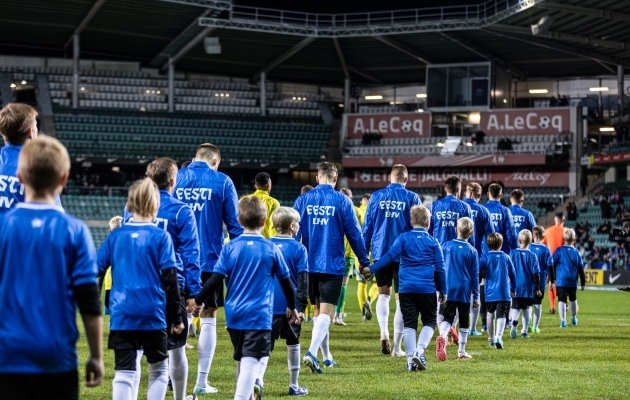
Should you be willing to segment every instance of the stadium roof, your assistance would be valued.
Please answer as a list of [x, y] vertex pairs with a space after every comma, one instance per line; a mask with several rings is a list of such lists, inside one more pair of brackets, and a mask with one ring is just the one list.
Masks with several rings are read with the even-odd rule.
[[[365, 84], [393, 84], [424, 83], [426, 64], [474, 62], [490, 60], [513, 71], [519, 79], [537, 78], [587, 77], [616, 74], [616, 65], [626, 63], [630, 52], [630, 2], [614, 0], [491, 0], [482, 2], [473, 0], [431, 0], [422, 2], [423, 7], [438, 6], [445, 8], [412, 10], [418, 2], [408, 1], [370, 2], [352, 0], [344, 1], [299, 2], [284, 0], [267, 0], [266, 7], [286, 10], [281, 20], [275, 11], [254, 9], [257, 0], [242, 0], [231, 6], [227, 0], [68, 0], [51, 2], [46, 0], [3, 0], [0, 5], [0, 54], [59, 57], [72, 55], [71, 36], [79, 28], [82, 58], [135, 60], [147, 67], [165, 67], [169, 56], [175, 56], [177, 71], [207, 73], [255, 79], [265, 69], [270, 80], [336, 85], [341, 85], [347, 72], [354, 82]], [[195, 43], [193, 39], [217, 35], [223, 51], [215, 56], [206, 54], [202, 41]], [[534, 37], [530, 27], [545, 16], [551, 16], [554, 21], [546, 32]], [[253, 20], [254, 10], [270, 17], [265, 20]], [[353, 22], [340, 27], [331, 23], [331, 19]], [[191, 48], [179, 58], [177, 53], [187, 46]], [[505, 8], [511, 12], [495, 13], [495, 9]], [[383, 4], [387, 5], [393, 12], [382, 10]], [[94, 7], [93, 18], [85, 23]], [[233, 13], [224, 10], [227, 3]], [[355, 11], [351, 16], [341, 13]]]

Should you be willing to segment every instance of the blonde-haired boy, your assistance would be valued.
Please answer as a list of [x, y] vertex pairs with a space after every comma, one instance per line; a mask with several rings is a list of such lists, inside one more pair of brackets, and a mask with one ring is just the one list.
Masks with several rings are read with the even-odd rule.
[[[0, 223], [0, 312], [3, 322], [0, 326], [0, 377], [0, 397], [10, 400], [24, 398], [25, 387], [32, 398], [50, 398], [52, 392], [56, 398], [79, 399], [76, 342], [80, 336], [75, 322], [77, 305], [84, 323], [90, 354], [86, 367], [87, 386], [96, 386], [101, 382], [103, 375], [102, 342], [102, 321], [97, 281], [96, 258], [92, 238], [88, 228], [83, 222], [67, 214], [54, 201], [68, 181], [71, 161], [64, 146], [54, 138], [42, 137], [28, 142], [21, 149], [17, 166], [17, 176], [24, 189], [24, 201], [1, 216]], [[4, 129], [7, 108], [0, 111], [0, 129]], [[38, 321], [41, 329], [32, 329], [30, 316]], [[24, 319], [24, 310], [29, 310], [29, 319]], [[32, 128], [28, 128], [23, 134], [28, 136]], [[6, 141], [8, 132], [1, 130]]]

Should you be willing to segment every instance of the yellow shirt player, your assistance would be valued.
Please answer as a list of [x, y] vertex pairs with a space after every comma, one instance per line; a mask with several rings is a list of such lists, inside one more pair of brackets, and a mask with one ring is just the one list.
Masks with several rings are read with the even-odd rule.
[[[369, 292], [369, 297], [367, 287], [368, 281], [360, 274], [358, 274], [359, 284], [358, 282], [357, 292], [359, 307], [362, 308], [363, 321], [370, 320], [372, 317], [372, 309], [371, 311], [372, 300], [376, 300], [378, 297], [378, 286], [374, 277], [371, 279], [372, 283]], [[362, 214], [361, 224], [363, 224], [370, 198], [371, 198], [371, 193], [365, 193], [361, 199], [361, 204], [359, 208], [361, 210]], [[371, 260], [371, 253], [370, 258]]]
[[[105, 290], [105, 300], [104, 298], [105, 315], [109, 315], [109, 298], [110, 292], [112, 285], [111, 271], [111, 267], [108, 267], [105, 273], [103, 280], [103, 290]], [[109, 231], [111, 232], [116, 229], [121, 227], [122, 223], [122, 216], [114, 216], [109, 222]]]
[[[349, 278], [353, 273], [355, 266], [355, 261], [356, 257], [351, 248], [347, 238], [344, 238], [345, 250], [345, 268], [341, 291], [338, 303], [335, 311], [335, 315], [333, 319], [333, 324], [345, 326], [346, 324], [343, 320], [343, 311], [345, 306], [346, 290]], [[359, 208], [355, 206], [355, 213], [361, 226], [363, 225], [363, 213]], [[353, 196], [351, 190], [347, 188], [340, 189], [340, 193], [344, 194], [352, 200]]]
[[272, 197], [270, 195], [272, 184], [270, 175], [264, 172], [260, 172], [255, 177], [255, 185], [256, 191], [251, 196], [259, 197], [267, 207], [267, 218], [262, 233], [265, 238], [269, 238], [278, 235], [272, 223], [272, 215], [280, 206], [279, 201]]

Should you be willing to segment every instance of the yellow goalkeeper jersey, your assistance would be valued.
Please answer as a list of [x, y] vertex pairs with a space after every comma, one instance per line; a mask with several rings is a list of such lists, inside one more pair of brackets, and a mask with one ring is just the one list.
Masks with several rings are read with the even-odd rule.
[[276, 209], [280, 207], [279, 201], [269, 195], [268, 191], [261, 190], [257, 190], [250, 196], [254, 196], [260, 198], [267, 207], [267, 218], [263, 229], [262, 234], [265, 238], [269, 238], [278, 235], [274, 227], [273, 228], [272, 216]]
[[[352, 250], [348, 240], [344, 236], [345, 252], [345, 257], [348, 258], [355, 258], [356, 260], [356, 257]], [[355, 213], [359, 222], [360, 225], [363, 226], [364, 220], [364, 214], [361, 210], [360, 208], [355, 206], [354, 209], [355, 209]]]

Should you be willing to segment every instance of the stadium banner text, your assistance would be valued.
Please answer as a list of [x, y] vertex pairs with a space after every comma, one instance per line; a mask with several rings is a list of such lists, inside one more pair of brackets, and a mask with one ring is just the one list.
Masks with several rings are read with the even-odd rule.
[[[547, 172], [537, 167], [526, 167], [513, 172], [506, 172], [498, 169], [484, 168], [464, 168], [415, 168], [409, 169], [409, 180], [407, 184], [407, 188], [420, 188], [441, 186], [449, 175], [457, 175], [462, 179], [463, 183], [474, 182], [484, 185], [493, 182], [501, 182], [508, 188], [531, 187], [567, 187], [569, 182], [569, 172]], [[349, 188], [383, 188], [389, 183], [390, 170], [358, 170], [350, 173], [348, 180]]]
[[586, 282], [587, 285], [596, 285], [600, 286], [604, 284], [604, 271], [601, 270], [587, 269], [583, 272], [585, 272]]
[[570, 131], [570, 108], [551, 108], [549, 109], [520, 109], [484, 111], [480, 113], [480, 122], [479, 129], [487, 135], [496, 136], [525, 135], [531, 135], [546, 134], [555, 135], [561, 133]]
[[605, 155], [591, 156], [591, 160], [590, 164], [599, 164], [619, 162], [626, 161], [630, 160], [630, 151], [625, 153], [621, 153], [612, 155]]
[[431, 117], [430, 113], [412, 113], [378, 114], [351, 114], [347, 115], [347, 139], [361, 139], [364, 134], [379, 134], [386, 138], [402, 138], [425, 137], [430, 136], [431, 122]]
[[[630, 285], [630, 271], [602, 271], [603, 277], [603, 284], [618, 285]], [[587, 280], [588, 283], [588, 277]]]
[[483, 155], [459, 156], [425, 156], [363, 157], [343, 157], [342, 162], [343, 168], [386, 168], [398, 164], [402, 164], [408, 167], [444, 167], [485, 166], [512, 166], [535, 165], [544, 165], [546, 161], [545, 154], [513, 155], [504, 155], [487, 154]]

